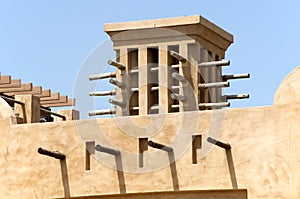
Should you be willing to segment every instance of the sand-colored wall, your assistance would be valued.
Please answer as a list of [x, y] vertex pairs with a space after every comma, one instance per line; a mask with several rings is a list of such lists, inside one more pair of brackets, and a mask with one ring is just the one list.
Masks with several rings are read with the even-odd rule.
[[[299, 170], [300, 162], [300, 100], [267, 107], [244, 108], [213, 111], [191, 112], [184, 115], [180, 113], [161, 115], [104, 119], [30, 124], [15, 124], [15, 117], [7, 104], [0, 98], [0, 122], [1, 126], [0, 147], [0, 198], [57, 198], [94, 195], [159, 191], [191, 190], [231, 189], [236, 188], [247, 189], [249, 198], [300, 198], [300, 174]], [[147, 137], [154, 141], [172, 146], [175, 154], [176, 164], [168, 164], [169, 158], [166, 152], [155, 149], [150, 149], [145, 153], [143, 169], [138, 167], [138, 137]], [[117, 160], [120, 168], [120, 163], [125, 172], [116, 172], [116, 160], [114, 156], [98, 152], [92, 156], [91, 165], [91, 170], [85, 171], [85, 141], [93, 141], [97, 144], [115, 149], [121, 150], [121, 158]], [[198, 157], [198, 164], [192, 164], [192, 138], [194, 134], [202, 134], [202, 157]], [[66, 161], [60, 161], [37, 153], [38, 146], [51, 150], [57, 150], [66, 155]], [[232, 150], [227, 152], [206, 142], [208, 135], [231, 144]], [[178, 146], [187, 146], [182, 148]]]
[[[96, 143], [101, 141], [93, 138], [90, 134], [98, 129], [94, 121], [81, 121], [76, 124], [72, 121], [55, 123], [22, 125], [13, 125], [10, 131], [3, 135], [6, 139], [2, 142], [0, 159], [1, 165], [1, 172], [0, 185], [2, 198], [40, 198], [63, 197], [64, 193], [60, 161], [37, 154], [38, 147], [54, 150], [58, 150], [68, 156], [66, 161], [69, 186], [64, 188], [69, 189], [71, 196], [93, 195], [120, 192], [117, 173], [116, 171], [96, 161], [92, 165], [91, 171], [85, 171], [85, 150], [82, 141], [78, 136], [77, 127], [86, 129], [86, 140], [96, 140]], [[300, 176], [299, 167], [299, 157], [300, 146], [298, 142], [300, 135], [300, 104], [269, 107], [265, 107], [227, 110], [222, 130], [219, 139], [230, 143], [232, 147], [232, 154], [238, 187], [248, 189], [249, 198], [298, 198], [300, 187], [298, 180]], [[232, 189], [232, 183], [224, 150], [216, 147], [196, 165], [191, 164], [191, 146], [176, 162], [179, 190], [206, 189]], [[172, 178], [169, 166], [153, 172], [145, 173], [124, 173], [125, 184], [127, 192], [162, 191], [169, 191], [173, 190]], [[127, 150], [136, 150], [138, 143], [137, 139], [128, 137], [117, 128], [115, 122], [111, 119], [100, 119], [96, 122], [110, 138], [116, 137], [115, 143]], [[161, 131], [162, 135], [155, 136], [155, 141], [167, 144], [167, 136], [161, 136], [174, 130], [180, 120], [180, 114], [169, 114], [166, 119], [166, 128]], [[200, 112], [201, 121], [197, 132], [207, 132], [205, 123], [207, 122], [211, 112]], [[128, 164], [132, 161], [122, 157], [123, 165]], [[123, 144], [126, 139], [131, 144]], [[143, 116], [136, 119], [142, 121]], [[165, 161], [162, 159], [158, 159], [153, 161]], [[112, 157], [106, 156], [114, 161]], [[163, 155], [157, 156], [163, 158]]]

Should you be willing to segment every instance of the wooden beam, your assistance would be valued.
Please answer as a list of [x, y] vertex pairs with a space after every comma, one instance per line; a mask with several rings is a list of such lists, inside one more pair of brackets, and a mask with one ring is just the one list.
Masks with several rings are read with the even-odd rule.
[[68, 97], [66, 96], [60, 96], [59, 99], [53, 100], [47, 100], [41, 101], [41, 105], [44, 106], [46, 104], [53, 104], [60, 103], [64, 103], [68, 102]]
[[70, 106], [74, 106], [75, 104], [75, 99], [71, 98], [73, 99], [67, 99], [67, 102], [57, 103], [43, 104], [44, 107], [59, 107]]
[[40, 86], [35, 86], [37, 87], [33, 87], [31, 91], [27, 91], [11, 92], [6, 92], [5, 94], [9, 95], [10, 96], [19, 95], [30, 94], [34, 95], [37, 94], [41, 94], [42, 92], [42, 87]]
[[0, 88], [14, 88], [22, 86], [21, 85], [21, 80], [19, 79], [13, 79], [15, 80], [11, 80], [11, 82], [7, 84], [4, 84], [0, 85]]
[[59, 100], [60, 98], [60, 93], [58, 92], [54, 93], [50, 93], [52, 94], [48, 97], [44, 97], [39, 100], [44, 101]]
[[41, 98], [41, 99], [45, 97], [50, 97], [51, 95], [51, 90], [49, 89], [47, 90], [42, 90], [41, 94], [36, 94], [34, 95]]
[[5, 84], [10, 84], [11, 82], [11, 76], [0, 76], [1, 77], [0, 81], [0, 85]]
[[5, 93], [10, 92], [14, 92], [27, 91], [31, 91], [32, 89], [32, 83], [25, 83], [27, 84], [23, 84], [19, 87], [12, 87], [4, 88], [0, 88], [0, 92]]

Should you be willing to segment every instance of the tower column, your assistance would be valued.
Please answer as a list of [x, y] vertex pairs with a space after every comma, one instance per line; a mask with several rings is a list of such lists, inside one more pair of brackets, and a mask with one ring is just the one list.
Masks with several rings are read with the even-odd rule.
[[149, 91], [150, 87], [148, 79], [149, 79], [149, 70], [147, 58], [147, 47], [140, 47], [139, 50], [139, 56], [138, 60], [139, 70], [139, 115], [146, 115], [148, 114], [149, 104]]
[[[125, 107], [129, 107], [129, 101], [126, 96], [126, 92], [127, 94], [129, 90], [128, 91], [129, 86], [128, 75], [124, 78], [124, 76], [120, 70], [117, 70], [116, 73], [116, 80], [117, 80], [126, 84], [125, 88], [122, 88], [116, 87], [116, 100], [120, 102], [124, 102], [128, 105]], [[119, 62], [125, 66], [126, 66], [126, 71], [128, 71], [128, 55], [127, 48], [120, 48], [120, 53]], [[125, 111], [124, 108], [117, 106], [116, 107], [116, 116], [124, 116], [129, 114], [129, 111]]]
[[159, 112], [160, 114], [169, 112], [171, 102], [170, 101], [170, 93], [169, 89], [170, 81], [170, 72], [168, 64], [168, 49], [167, 45], [161, 45], [159, 48], [159, 104], [160, 108]]

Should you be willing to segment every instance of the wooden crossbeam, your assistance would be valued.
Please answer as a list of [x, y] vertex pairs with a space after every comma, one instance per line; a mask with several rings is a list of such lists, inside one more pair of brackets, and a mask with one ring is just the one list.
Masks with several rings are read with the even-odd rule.
[[4, 84], [0, 85], [0, 88], [14, 88], [22, 86], [21, 85], [21, 80], [19, 79], [13, 79], [15, 80], [11, 80], [11, 82], [7, 84]]
[[31, 91], [32, 89], [32, 83], [25, 83], [27, 84], [23, 84], [19, 87], [12, 87], [4, 88], [0, 88], [0, 92], [5, 93], [10, 92], [14, 92], [27, 91]]
[[34, 95], [41, 98], [41, 99], [46, 97], [50, 97], [51, 95], [51, 90], [49, 89], [47, 90], [42, 90], [41, 94], [36, 94]]
[[26, 91], [10, 92], [6, 92], [4, 93], [10, 96], [18, 95], [31, 94], [31, 95], [40, 94], [42, 93], [42, 87], [40, 86], [35, 86], [37, 87], [33, 87], [31, 91]]
[[30, 94], [36, 96], [40, 98], [41, 104], [44, 107], [55, 107], [74, 106], [75, 104], [75, 99], [68, 99], [68, 96], [60, 96], [60, 92], [53, 93], [52, 94], [50, 89], [47, 90], [43, 90], [41, 86], [37, 86], [33, 87], [32, 83], [28, 83], [22, 84], [20, 79], [12, 79], [11, 76], [1, 76], [1, 72], [0, 74], [0, 93], [2, 93], [7, 96], [24, 95]]
[[5, 84], [10, 84], [11, 82], [11, 76], [0, 76], [1, 77], [0, 81], [0, 85]]
[[70, 106], [74, 106], [75, 104], [75, 99], [71, 98], [73, 99], [67, 99], [67, 102], [54, 103], [46, 104], [46, 103], [41, 106], [48, 107], [59, 107]]
[[44, 106], [44, 104], [49, 104], [62, 103], [66, 103], [68, 101], [68, 97], [66, 96], [60, 96], [59, 99], [51, 100], [47, 100], [41, 101], [41, 105]]
[[41, 101], [45, 101], [58, 100], [60, 99], [60, 93], [58, 92], [54, 93], [50, 93], [52, 94], [48, 97], [46, 97], [40, 98]]
[[22, 86], [21, 85], [21, 80], [19, 79], [14, 79], [9, 81], [11, 82], [7, 84], [0, 84], [0, 88], [14, 88]]

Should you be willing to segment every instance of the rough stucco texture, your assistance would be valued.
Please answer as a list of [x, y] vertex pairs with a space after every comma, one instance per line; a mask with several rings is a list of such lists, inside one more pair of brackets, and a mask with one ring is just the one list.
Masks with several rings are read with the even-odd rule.
[[[40, 198], [63, 197], [65, 192], [61, 171], [60, 161], [37, 154], [37, 147], [42, 147], [52, 150], [58, 150], [67, 155], [67, 171], [69, 184], [67, 188], [72, 196], [91, 195], [120, 192], [117, 173], [115, 170], [97, 161], [92, 162], [91, 171], [85, 171], [85, 150], [82, 141], [79, 137], [75, 123], [71, 121], [45, 124], [13, 125], [9, 131], [2, 135], [0, 180], [1, 198]], [[218, 139], [231, 143], [233, 161], [238, 187], [248, 189], [249, 198], [295, 198], [299, 195], [300, 185], [298, 181], [299, 177], [300, 146], [297, 142], [300, 138], [300, 104], [291, 106], [287, 105], [281, 106], [241, 109], [233, 109], [227, 110], [222, 130]], [[208, 155], [199, 160], [198, 164], [191, 164], [191, 146], [185, 152], [176, 162], [178, 185], [181, 190], [206, 189], [232, 189], [232, 183], [227, 162], [225, 150], [214, 147]], [[173, 190], [172, 178], [169, 166], [152, 172], [144, 173], [124, 173], [125, 182], [127, 192], [162, 191], [168, 191]], [[122, 132], [112, 119], [101, 119], [96, 122], [100, 127], [108, 130], [107, 135], [114, 134], [118, 135]], [[201, 115], [201, 123], [196, 132], [203, 133], [204, 138], [207, 130], [205, 123], [210, 116], [210, 112], [197, 113]], [[85, 128], [87, 132], [93, 132], [95, 127], [94, 121], [82, 121], [76, 125]], [[169, 120], [165, 123], [170, 126], [177, 126], [181, 114], [172, 114], [167, 116]], [[126, 150], [132, 150], [137, 149], [138, 141], [134, 138], [128, 137], [129, 143]], [[126, 134], [114, 141], [121, 148], [126, 140]], [[167, 143], [166, 136], [155, 135], [153, 139], [162, 143]], [[83, 139], [101, 142], [97, 136], [88, 135]], [[122, 157], [123, 165], [130, 164], [130, 160]], [[169, 131], [162, 131], [166, 135]], [[155, 161], [164, 161], [163, 158]], [[140, 116], [139, 121], [144, 119]]]
[[[126, 191], [126, 193], [160, 191], [171, 191], [175, 188], [182, 190], [202, 190], [243, 188], [248, 190], [248, 197], [257, 199], [274, 198], [299, 198], [300, 194], [300, 143], [300, 101], [267, 107], [261, 107], [234, 109], [227, 109], [223, 111], [214, 111], [192, 112], [184, 115], [180, 113], [173, 114], [115, 119], [105, 119], [17, 125], [13, 123], [15, 119], [7, 104], [0, 99], [1, 106], [0, 117], [1, 130], [0, 163], [0, 198], [61, 198], [65, 196], [80, 196], [110, 194], [115, 194]], [[168, 165], [168, 155], [164, 152], [149, 148], [143, 169], [138, 167], [138, 157], [130, 154], [138, 154], [138, 137], [146, 137], [157, 142], [172, 146], [176, 159], [175, 167]], [[126, 172], [117, 172], [115, 159], [113, 156], [97, 152], [91, 159], [91, 170], [85, 171], [85, 141], [94, 141], [98, 144], [121, 150], [121, 160], [123, 168]], [[202, 157], [198, 157], [198, 164], [192, 164], [192, 156], [191, 137], [195, 134], [202, 134], [202, 146], [201, 153]], [[51, 150], [58, 150], [66, 155], [66, 161], [62, 162], [46, 156], [38, 155], [37, 150], [39, 146]], [[208, 136], [230, 143], [232, 147], [231, 153], [226, 153], [224, 149], [213, 146], [205, 141]], [[188, 145], [180, 149], [179, 145]], [[281, 95], [287, 91], [280, 91]], [[123, 180], [125, 184], [119, 183]], [[150, 125], [151, 128], [144, 128]]]
[[274, 104], [281, 104], [292, 103], [296, 103], [300, 101], [300, 66], [299, 66], [288, 75], [281, 84], [276, 93], [274, 99]]

